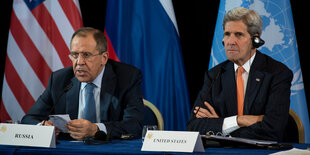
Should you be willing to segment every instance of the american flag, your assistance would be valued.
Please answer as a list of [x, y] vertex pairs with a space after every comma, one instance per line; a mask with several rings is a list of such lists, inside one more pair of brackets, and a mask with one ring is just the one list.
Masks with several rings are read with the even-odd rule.
[[47, 86], [49, 77], [51, 72], [71, 65], [70, 59], [68, 57], [70, 40], [73, 33], [78, 29], [83, 26], [80, 8], [78, 0], [14, 0], [13, 5], [8, 41], [4, 78], [3, 79], [3, 86], [0, 110], [0, 122], [4, 122], [8, 120], [19, 121], [28, 111]]

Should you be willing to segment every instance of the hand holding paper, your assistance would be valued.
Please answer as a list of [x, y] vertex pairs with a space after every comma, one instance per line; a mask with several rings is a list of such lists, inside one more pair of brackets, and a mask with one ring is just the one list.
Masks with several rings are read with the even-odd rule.
[[96, 124], [89, 121], [85, 119], [76, 119], [71, 121], [66, 125], [66, 126], [71, 137], [75, 139], [82, 139], [87, 137], [91, 137], [95, 136], [96, 133], [99, 129], [97, 125]]
[[66, 115], [51, 115], [49, 116], [50, 120], [48, 121], [51, 121], [56, 128], [60, 130], [60, 131], [64, 133], [68, 133], [67, 129], [65, 125], [71, 121], [71, 120], [68, 114], [64, 114]]

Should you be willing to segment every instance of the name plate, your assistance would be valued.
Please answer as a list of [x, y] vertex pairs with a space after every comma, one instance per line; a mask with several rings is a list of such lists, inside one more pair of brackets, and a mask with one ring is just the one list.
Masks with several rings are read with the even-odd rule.
[[166, 131], [152, 130], [148, 130], [145, 136], [145, 137], [141, 151], [154, 151], [173, 152], [205, 152], [199, 132], [174, 131]]
[[13, 145], [24, 146], [43, 147], [56, 148], [55, 141], [55, 133], [54, 126], [44, 126], [32, 125], [14, 124], [0, 123], [0, 145]]

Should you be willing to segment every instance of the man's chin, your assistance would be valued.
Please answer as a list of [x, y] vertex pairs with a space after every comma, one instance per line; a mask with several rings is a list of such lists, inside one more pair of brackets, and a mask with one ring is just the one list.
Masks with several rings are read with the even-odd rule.
[[77, 79], [81, 82], [90, 82], [90, 78], [87, 76], [76, 76]]

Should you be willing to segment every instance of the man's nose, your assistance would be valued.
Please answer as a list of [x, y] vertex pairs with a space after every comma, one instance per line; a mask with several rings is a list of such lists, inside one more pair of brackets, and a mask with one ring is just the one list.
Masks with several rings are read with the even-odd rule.
[[77, 59], [76, 58], [77, 64], [85, 64], [85, 60], [81, 54], [80, 53]]
[[228, 45], [232, 45], [236, 44], [236, 37], [233, 35], [231, 35], [227, 40]]

